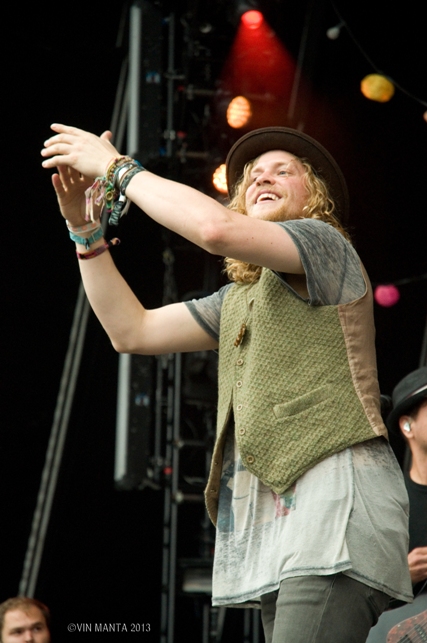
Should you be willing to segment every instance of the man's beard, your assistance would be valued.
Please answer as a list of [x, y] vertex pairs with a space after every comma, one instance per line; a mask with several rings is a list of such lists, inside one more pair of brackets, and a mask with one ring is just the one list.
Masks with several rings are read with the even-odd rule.
[[278, 222], [282, 222], [292, 220], [299, 219], [303, 217], [303, 212], [299, 213], [289, 212], [289, 209], [286, 203], [280, 203], [274, 209], [272, 208], [261, 217], [256, 217], [265, 221]]

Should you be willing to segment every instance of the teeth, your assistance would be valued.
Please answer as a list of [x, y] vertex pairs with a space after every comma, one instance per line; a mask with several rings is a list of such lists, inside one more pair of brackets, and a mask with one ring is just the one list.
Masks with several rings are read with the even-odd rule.
[[275, 201], [279, 199], [280, 198], [276, 195], [272, 193], [263, 193], [258, 197], [257, 202], [258, 203], [261, 201], [269, 200], [273, 200]]

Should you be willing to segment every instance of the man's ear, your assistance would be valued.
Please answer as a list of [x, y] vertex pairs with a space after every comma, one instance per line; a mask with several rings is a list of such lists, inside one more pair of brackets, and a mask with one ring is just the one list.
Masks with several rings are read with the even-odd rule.
[[402, 433], [404, 437], [408, 438], [410, 436], [411, 430], [411, 420], [410, 416], [404, 415], [399, 418], [399, 426]]

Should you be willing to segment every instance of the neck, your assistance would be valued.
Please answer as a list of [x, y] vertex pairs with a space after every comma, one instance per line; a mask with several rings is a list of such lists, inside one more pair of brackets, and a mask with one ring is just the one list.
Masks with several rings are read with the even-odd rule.
[[427, 485], [427, 458], [425, 453], [417, 451], [413, 451], [412, 454], [412, 460], [411, 467], [409, 473], [411, 479], [418, 484]]

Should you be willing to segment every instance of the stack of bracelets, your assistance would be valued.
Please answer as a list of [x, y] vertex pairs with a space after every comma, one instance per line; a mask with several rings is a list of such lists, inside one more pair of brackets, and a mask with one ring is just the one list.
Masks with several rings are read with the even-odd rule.
[[[125, 194], [126, 188], [134, 175], [146, 169], [139, 162], [127, 156], [122, 156], [114, 159], [107, 167], [106, 174], [102, 177], [97, 177], [94, 182], [85, 192], [86, 200], [86, 219], [88, 223], [81, 226], [73, 226], [66, 220], [70, 237], [73, 241], [84, 246], [89, 250], [91, 245], [103, 237], [103, 232], [99, 218], [95, 220], [94, 211], [94, 205], [104, 207], [109, 214], [108, 224], [117, 226], [121, 217], [127, 213], [130, 203]], [[120, 240], [115, 238], [94, 250], [86, 253], [76, 253], [79, 259], [84, 260], [93, 258], [101, 254], [111, 247], [119, 244]], [[82, 237], [80, 233], [92, 233], [87, 237]]]

